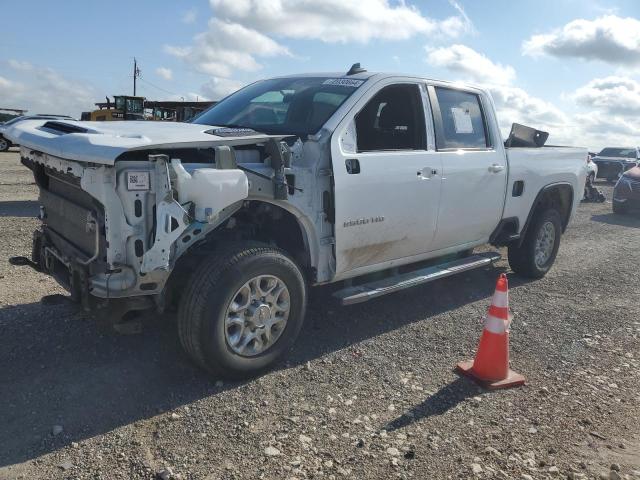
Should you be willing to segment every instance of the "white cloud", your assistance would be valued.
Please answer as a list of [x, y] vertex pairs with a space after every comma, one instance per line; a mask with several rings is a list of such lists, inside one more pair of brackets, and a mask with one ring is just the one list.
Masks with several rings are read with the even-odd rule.
[[400, 40], [410, 38], [418, 34], [437, 34], [455, 37], [466, 31], [469, 27], [468, 19], [455, 17], [439, 21], [425, 16], [414, 6], [408, 5], [404, 1], [391, 4], [388, 0], [325, 0], [321, 2], [314, 0], [283, 0], [268, 2], [257, 0], [210, 0], [210, 4], [218, 17], [241, 24], [267, 34], [294, 38], [313, 39], [331, 43], [344, 43], [353, 41], [363, 43], [373, 39]]
[[633, 145], [637, 143], [640, 121], [636, 120], [640, 115], [640, 82], [624, 77], [610, 77], [593, 80], [564, 99], [574, 101], [578, 106], [590, 108], [591, 112], [567, 114], [553, 103], [534, 96], [513, 84], [517, 74], [512, 66], [496, 63], [484, 55], [464, 45], [452, 45], [445, 48], [427, 48], [427, 60], [430, 64], [444, 68], [461, 76], [461, 80], [473, 80], [490, 92], [496, 108], [499, 125], [504, 137], [509, 133], [512, 123], [519, 123], [550, 132], [549, 143], [587, 146], [596, 150], [608, 144]]
[[583, 106], [599, 109], [611, 115], [631, 115], [640, 116], [640, 82], [634, 80], [630, 78], [624, 77], [609, 76], [605, 78], [598, 78], [592, 80], [582, 87], [578, 88], [572, 96], [576, 103]]
[[516, 75], [513, 67], [492, 62], [488, 57], [464, 45], [456, 44], [448, 47], [434, 48], [430, 47], [426, 47], [427, 53], [427, 61], [432, 65], [444, 68], [456, 73], [461, 74], [466, 78], [476, 82], [502, 84], [509, 84], [514, 80]]
[[573, 130], [576, 135], [599, 147], [606, 146], [637, 146], [640, 142], [640, 83], [631, 78], [611, 76], [593, 79], [567, 97], [572, 100], [578, 105], [590, 109], [587, 113], [579, 113], [573, 116]]
[[575, 138], [579, 139], [579, 143], [574, 141], [573, 143], [588, 146], [592, 149], [599, 150], [604, 147], [609, 146], [634, 147], [639, 145], [638, 136], [638, 131], [640, 131], [640, 122], [630, 117], [625, 117], [606, 115], [599, 111], [594, 111], [586, 113], [576, 114], [573, 119], [574, 122], [570, 131], [574, 132]]
[[511, 86], [494, 84], [485, 86], [491, 94], [494, 101], [502, 131], [507, 135], [512, 123], [520, 123], [540, 129], [549, 131], [555, 135], [567, 124], [568, 120], [565, 114], [551, 103], [531, 95], [521, 88]]
[[239, 86], [240, 82], [231, 79], [239, 72], [253, 72], [260, 69], [265, 58], [279, 56], [293, 56], [282, 40], [291, 38], [316, 40], [327, 43], [366, 43], [373, 39], [390, 40], [403, 40], [418, 35], [429, 35], [440, 38], [451, 38], [473, 31], [473, 25], [455, 0], [449, 0], [456, 14], [447, 18], [438, 20], [422, 15], [418, 8], [408, 4], [403, 0], [327, 0], [320, 2], [313, 0], [280, 0], [269, 2], [258, 0], [209, 0], [214, 16], [209, 22], [207, 30], [195, 36], [190, 46], [165, 45], [164, 52], [184, 60], [193, 70], [212, 76], [211, 81], [202, 87], [217, 97]]
[[257, 31], [236, 23], [232, 23], [214, 18], [210, 20], [208, 30], [195, 36], [193, 45], [185, 47], [165, 46], [165, 51], [170, 54], [183, 59], [197, 71], [219, 77], [230, 77], [235, 70], [248, 71], [254, 71], [262, 67], [256, 57], [268, 57], [278, 55], [290, 55], [288, 49], [265, 35]]
[[64, 76], [52, 69], [31, 64], [27, 62], [10, 59], [7, 63], [13, 72], [8, 78], [0, 77], [0, 97], [5, 107], [28, 109], [30, 114], [40, 113], [65, 114], [79, 117], [80, 112], [93, 109], [97, 96], [92, 86]]
[[523, 89], [512, 85], [516, 77], [515, 69], [509, 65], [504, 65], [493, 61], [485, 55], [465, 45], [456, 44], [446, 47], [436, 48], [426, 47], [427, 55], [427, 62], [432, 65], [446, 69], [461, 76], [461, 80], [472, 81], [487, 89], [493, 98], [502, 132], [506, 136], [510, 130], [511, 124], [515, 122], [550, 131], [558, 131], [567, 121], [566, 116], [554, 105], [539, 98], [532, 96]]
[[183, 15], [181, 19], [182, 22], [186, 24], [194, 24], [197, 19], [197, 10], [194, 8], [187, 10]]
[[449, 0], [449, 4], [459, 13], [459, 17], [450, 17], [450, 19], [455, 18], [459, 18], [464, 25], [464, 29], [470, 33], [475, 33], [475, 29], [471, 20], [466, 13], [461, 5], [455, 0]]
[[0, 77], [0, 91], [6, 90], [11, 88], [13, 84], [11, 81], [1, 76]]
[[244, 84], [241, 82], [231, 79], [214, 77], [202, 86], [202, 91], [206, 96], [215, 100], [219, 100], [241, 88]]
[[168, 81], [173, 79], [173, 73], [171, 69], [164, 67], [158, 67], [155, 71], [157, 75], [165, 80], [169, 80]]
[[640, 65], [640, 20], [628, 17], [624, 18], [612, 15], [607, 15], [593, 20], [577, 19], [568, 23], [562, 28], [546, 34], [535, 35], [523, 43], [523, 53], [532, 56], [549, 55], [563, 58], [572, 57], [588, 60], [597, 60], [616, 65]]
[[8, 59], [8, 64], [12, 69], [20, 71], [30, 71], [34, 69], [33, 65], [28, 62], [24, 61], [19, 61], [14, 59], [10, 59], [9, 61]]

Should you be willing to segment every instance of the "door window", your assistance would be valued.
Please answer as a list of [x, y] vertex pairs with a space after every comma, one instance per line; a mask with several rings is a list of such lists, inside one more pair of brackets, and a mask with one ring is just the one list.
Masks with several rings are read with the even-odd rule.
[[478, 95], [448, 88], [434, 87], [438, 107], [434, 109], [434, 122], [436, 126], [436, 145], [438, 150], [449, 149], [485, 149], [491, 146], [488, 139], [487, 130], [482, 108]]
[[426, 135], [423, 106], [419, 86], [415, 84], [400, 84], [386, 87], [376, 94], [357, 115], [355, 120], [356, 128], [357, 148], [359, 152], [399, 150], [424, 150], [426, 143]]

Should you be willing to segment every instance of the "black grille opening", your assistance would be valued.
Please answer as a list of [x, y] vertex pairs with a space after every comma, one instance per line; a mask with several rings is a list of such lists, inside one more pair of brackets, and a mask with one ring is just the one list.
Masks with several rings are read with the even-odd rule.
[[44, 124], [42, 128], [45, 128], [61, 134], [80, 133], [87, 133], [88, 131], [86, 128], [71, 124], [53, 121], [49, 121]]

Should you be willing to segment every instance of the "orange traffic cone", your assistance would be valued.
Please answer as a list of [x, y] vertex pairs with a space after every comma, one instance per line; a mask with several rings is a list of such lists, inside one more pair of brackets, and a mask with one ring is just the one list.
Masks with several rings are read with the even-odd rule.
[[523, 385], [525, 381], [525, 377], [509, 369], [509, 330], [510, 318], [508, 302], [508, 282], [506, 276], [503, 272], [498, 279], [492, 301], [484, 322], [484, 329], [480, 341], [477, 353], [474, 361], [460, 362], [455, 369], [462, 374], [470, 377], [484, 387], [490, 389], [497, 389]]

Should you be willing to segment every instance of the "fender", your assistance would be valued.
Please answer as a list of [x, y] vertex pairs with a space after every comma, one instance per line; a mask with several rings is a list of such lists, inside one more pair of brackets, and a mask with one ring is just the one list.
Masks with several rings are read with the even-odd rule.
[[520, 233], [519, 239], [517, 241], [519, 247], [523, 242], [528, 228], [532, 222], [537, 209], [542, 202], [546, 194], [552, 190], [559, 187], [568, 187], [571, 193], [569, 202], [568, 211], [563, 219], [562, 226], [562, 233], [566, 230], [573, 206], [574, 196], [573, 186], [567, 182], [558, 182], [549, 184], [541, 188], [536, 197], [523, 227]]

